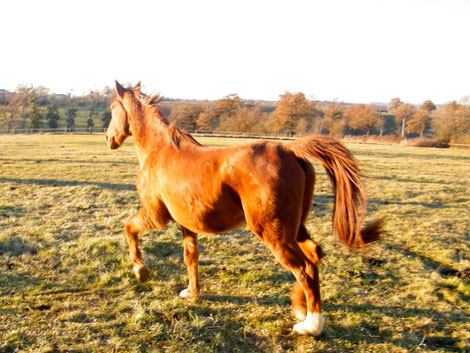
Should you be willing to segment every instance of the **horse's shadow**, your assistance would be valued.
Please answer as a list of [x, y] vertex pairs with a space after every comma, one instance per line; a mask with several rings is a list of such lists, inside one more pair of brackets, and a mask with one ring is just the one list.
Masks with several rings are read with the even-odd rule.
[[26, 179], [12, 178], [0, 178], [0, 183], [13, 183], [29, 185], [50, 186], [85, 186], [89, 185], [96, 186], [103, 189], [120, 190], [124, 190], [135, 191], [136, 189], [135, 185], [127, 184], [122, 184], [102, 182], [88, 181], [71, 180], [47, 179], [40, 179], [30, 178]]

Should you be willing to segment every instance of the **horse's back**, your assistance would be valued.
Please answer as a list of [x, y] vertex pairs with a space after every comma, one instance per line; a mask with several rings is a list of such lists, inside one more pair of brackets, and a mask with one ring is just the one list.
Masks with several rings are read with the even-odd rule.
[[279, 196], [280, 192], [287, 188], [291, 193], [295, 190], [297, 186], [301, 187], [303, 183], [304, 173], [297, 157], [282, 144], [274, 142], [260, 142], [242, 146], [233, 156], [232, 163], [234, 166], [234, 170], [231, 176], [243, 188], [247, 188], [246, 192], [250, 193], [250, 189], [271, 189], [276, 193], [272, 196]]

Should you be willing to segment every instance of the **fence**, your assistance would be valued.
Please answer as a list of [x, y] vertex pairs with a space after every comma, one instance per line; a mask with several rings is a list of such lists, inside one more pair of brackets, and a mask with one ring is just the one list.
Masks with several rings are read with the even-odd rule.
[[[193, 130], [188, 132], [194, 135], [202, 137], [246, 138], [257, 139], [266, 139], [289, 140], [302, 137], [302, 134], [284, 133], [267, 133], [245, 132], [221, 131], [209, 131]], [[0, 130], [0, 135], [27, 134], [103, 134], [106, 130], [106, 128], [87, 128], [83, 127], [75, 128], [71, 128], [63, 127], [65, 128], [55, 129], [46, 128], [40, 129], [22, 129]], [[470, 144], [461, 144], [449, 143], [449, 147], [464, 149], [470, 149]], [[394, 142], [398, 144], [398, 141]]]
[[96, 132], [101, 133], [107, 129], [99, 128], [94, 129], [93, 127], [89, 128], [82, 127], [76, 128], [77, 127], [71, 128], [63, 127], [65, 128], [59, 128], [55, 129], [47, 128], [34, 129], [30, 128], [18, 129], [0, 130], [0, 135], [11, 134], [9, 135], [18, 134], [91, 134]]
[[466, 149], [470, 148], [470, 144], [461, 144], [449, 143], [449, 146], [452, 147], [462, 148]]
[[[270, 139], [292, 139], [301, 137], [301, 134], [283, 133], [265, 133], [243, 132], [221, 131], [208, 131], [194, 130], [188, 132], [195, 135], [205, 137], [205, 136], [210, 137], [257, 138]], [[99, 128], [86, 128], [82, 127], [78, 128], [66, 128], [54, 129], [49, 128], [35, 129], [28, 128], [26, 129], [22, 129], [0, 130], [0, 135], [4, 135], [9, 134], [9, 135], [20, 134], [83, 134], [104, 133], [107, 129]]]

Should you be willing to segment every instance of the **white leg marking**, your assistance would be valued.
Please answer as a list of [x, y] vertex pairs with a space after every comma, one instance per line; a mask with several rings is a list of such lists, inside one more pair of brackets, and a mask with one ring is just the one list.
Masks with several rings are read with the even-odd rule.
[[189, 296], [190, 294], [188, 288], [183, 290], [182, 290], [179, 295], [180, 297], [185, 298]]
[[293, 310], [294, 312], [295, 317], [300, 321], [301, 321], [305, 320], [306, 316], [306, 313], [302, 311], [298, 310]]
[[301, 322], [294, 325], [293, 331], [304, 335], [308, 335], [319, 336], [323, 329], [324, 323], [324, 319], [321, 313], [314, 313], [308, 312], [305, 320]]

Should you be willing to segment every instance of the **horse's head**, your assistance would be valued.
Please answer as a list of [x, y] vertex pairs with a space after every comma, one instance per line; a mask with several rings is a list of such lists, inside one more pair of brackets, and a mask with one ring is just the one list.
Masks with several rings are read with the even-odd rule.
[[126, 98], [132, 98], [136, 91], [140, 91], [140, 81], [135, 87], [130, 89], [126, 89], [116, 81], [116, 85], [115, 89], [116, 93], [116, 97], [110, 105], [111, 113], [111, 120], [107, 129], [105, 136], [106, 141], [110, 149], [116, 149], [120, 147], [128, 135], [132, 135], [130, 125], [129, 117], [125, 105]]

